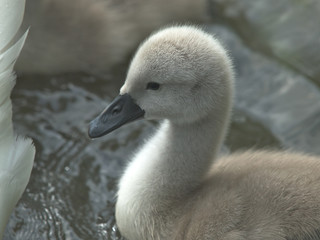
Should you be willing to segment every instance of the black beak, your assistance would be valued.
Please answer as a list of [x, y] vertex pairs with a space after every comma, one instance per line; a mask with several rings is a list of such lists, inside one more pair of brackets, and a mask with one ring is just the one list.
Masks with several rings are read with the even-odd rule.
[[137, 105], [129, 94], [123, 94], [125, 95], [120, 95], [115, 98], [111, 103], [100, 115], [90, 122], [89, 127], [88, 134], [90, 138], [97, 138], [105, 135], [120, 127], [125, 124], [138, 119], [144, 116], [145, 111], [143, 110]]

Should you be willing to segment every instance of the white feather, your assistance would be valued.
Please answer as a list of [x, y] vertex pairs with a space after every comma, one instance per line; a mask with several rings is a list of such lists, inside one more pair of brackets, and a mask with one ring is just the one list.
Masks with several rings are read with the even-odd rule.
[[21, 24], [23, 18], [25, 5], [25, 0], [0, 0], [1, 11], [0, 18], [0, 52], [7, 45], [10, 43], [16, 34]]
[[12, 211], [25, 189], [30, 177], [34, 159], [35, 149], [31, 139], [25, 139], [14, 134], [12, 123], [12, 105], [10, 95], [15, 82], [16, 78], [13, 72], [13, 66], [24, 44], [27, 34], [27, 32], [15, 42], [15, 38], [22, 21], [25, 2], [24, 0], [0, 0], [0, 4], [1, 8], [0, 13], [0, 240], [3, 236], [5, 227]]

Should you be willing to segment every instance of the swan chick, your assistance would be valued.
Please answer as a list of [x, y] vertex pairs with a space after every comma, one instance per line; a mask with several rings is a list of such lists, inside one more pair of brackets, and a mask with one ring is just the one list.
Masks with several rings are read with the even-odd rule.
[[274, 240], [297, 239], [320, 239], [320, 158], [295, 153], [285, 152], [250, 151], [217, 157], [229, 126], [234, 88], [234, 73], [231, 61], [226, 51], [214, 37], [197, 28], [188, 26], [177, 26], [164, 29], [150, 36], [139, 48], [130, 65], [125, 82], [120, 91], [120, 95], [96, 118], [90, 123], [88, 135], [92, 138], [100, 137], [111, 132], [129, 122], [143, 118], [163, 121], [158, 130], [132, 158], [120, 180], [116, 208], [116, 221], [122, 235], [129, 240], [153, 239], [198, 240], [220, 239], [227, 240], [245, 240], [270, 239]]

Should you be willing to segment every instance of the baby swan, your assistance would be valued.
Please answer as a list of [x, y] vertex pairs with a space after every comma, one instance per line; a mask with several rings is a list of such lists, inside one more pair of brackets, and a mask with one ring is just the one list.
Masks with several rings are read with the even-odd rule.
[[217, 156], [229, 125], [233, 93], [233, 71], [231, 62], [225, 50], [216, 39], [198, 29], [186, 26], [167, 28], [153, 35], [141, 45], [131, 63], [125, 83], [120, 91], [120, 95], [94, 120], [90, 123], [89, 136], [95, 138], [105, 135], [126, 123], [143, 117], [147, 119], [165, 119], [156, 133], [135, 155], [125, 171], [120, 181], [116, 209], [116, 218], [121, 234], [129, 240], [165, 239], [172, 240], [210, 240], [214, 239], [233, 240], [277, 240], [320, 239], [320, 158], [285, 152], [270, 152], [264, 151], [239, 153], [219, 158]]

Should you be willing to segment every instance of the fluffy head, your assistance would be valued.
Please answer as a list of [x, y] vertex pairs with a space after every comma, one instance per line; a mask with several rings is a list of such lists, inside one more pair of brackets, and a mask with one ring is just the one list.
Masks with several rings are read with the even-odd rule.
[[153, 35], [149, 38], [141, 45], [131, 63], [125, 83], [121, 89], [120, 94], [129, 93], [136, 102], [145, 112], [145, 118], [150, 119], [168, 119], [175, 122], [192, 122], [205, 116], [210, 112], [214, 111], [216, 106], [226, 105], [226, 97], [230, 98], [232, 94], [231, 87], [233, 76], [232, 65], [226, 52], [219, 42], [210, 35], [196, 28], [184, 26], [182, 27], [171, 27], [158, 32]]

